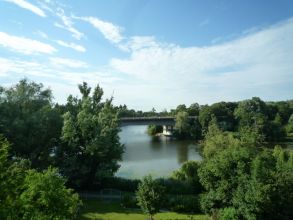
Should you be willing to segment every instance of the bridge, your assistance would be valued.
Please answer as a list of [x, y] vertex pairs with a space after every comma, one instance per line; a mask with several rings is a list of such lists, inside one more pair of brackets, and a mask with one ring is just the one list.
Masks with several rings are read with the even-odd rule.
[[[166, 136], [171, 136], [173, 132], [175, 123], [175, 117], [170, 116], [166, 116], [160, 117], [157, 116], [153, 117], [124, 117], [120, 118], [120, 125], [121, 127], [125, 126], [136, 125], [159, 125], [163, 126], [163, 134]], [[198, 117], [196, 116], [189, 116], [189, 119], [195, 119]]]

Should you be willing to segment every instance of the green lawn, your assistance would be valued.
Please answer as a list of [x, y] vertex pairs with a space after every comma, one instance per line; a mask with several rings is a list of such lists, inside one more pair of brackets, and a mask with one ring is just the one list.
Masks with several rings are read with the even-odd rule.
[[[135, 210], [125, 209], [117, 202], [103, 202], [96, 200], [83, 200], [83, 207], [79, 219], [84, 220], [144, 220], [148, 219], [146, 215], [142, 214], [141, 210]], [[205, 215], [192, 215], [192, 216], [184, 214], [180, 214], [172, 212], [163, 212], [155, 215], [155, 220], [208, 220], [209, 218]]]

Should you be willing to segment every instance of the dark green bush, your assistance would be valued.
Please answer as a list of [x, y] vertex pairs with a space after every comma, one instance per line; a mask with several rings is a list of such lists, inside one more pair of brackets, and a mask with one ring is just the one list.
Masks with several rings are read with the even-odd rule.
[[169, 195], [167, 201], [165, 205], [167, 209], [175, 212], [184, 213], [200, 213], [200, 207], [199, 200], [197, 196], [187, 195]]
[[124, 193], [121, 200], [121, 205], [125, 208], [138, 208], [136, 197], [135, 198], [134, 194], [128, 193]]

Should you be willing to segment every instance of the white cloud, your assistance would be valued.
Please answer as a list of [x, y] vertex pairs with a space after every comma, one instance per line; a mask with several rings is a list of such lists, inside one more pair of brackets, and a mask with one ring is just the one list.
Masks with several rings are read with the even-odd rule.
[[84, 33], [81, 32], [77, 30], [74, 26], [74, 24], [71, 18], [71, 17], [66, 16], [63, 9], [61, 8], [57, 8], [57, 12], [56, 15], [62, 20], [62, 24], [58, 23], [53, 24], [55, 25], [55, 26], [66, 30], [72, 33], [72, 36], [78, 40], [85, 36]]
[[85, 21], [91, 24], [92, 25], [102, 33], [106, 39], [113, 43], [119, 43], [123, 38], [122, 33], [121, 35], [122, 29], [122, 28], [109, 22], [103, 21], [95, 17], [79, 17], [73, 16], [73, 18]]
[[24, 0], [7, 0], [5, 1], [13, 3], [15, 4], [22, 8], [26, 9], [42, 17], [46, 17], [46, 15], [44, 11], [38, 7]]
[[133, 36], [124, 44], [119, 44], [118, 47], [123, 50], [126, 51], [132, 51], [139, 50], [145, 48], [154, 47], [158, 47], [159, 45], [160, 44], [156, 41], [155, 37], [151, 36]]
[[50, 61], [53, 65], [66, 67], [73, 68], [85, 68], [89, 66], [85, 63], [85, 62], [77, 60], [70, 59], [57, 57], [52, 57], [54, 58], [50, 58]]
[[73, 49], [79, 52], [85, 52], [86, 50], [83, 46], [75, 44], [70, 42], [70, 43], [59, 40], [57, 41], [56, 41], [59, 45]]
[[23, 37], [14, 36], [3, 32], [0, 32], [0, 45], [9, 49], [13, 51], [25, 54], [33, 54], [42, 53], [51, 54], [57, 51], [55, 48], [48, 44], [43, 43], [39, 41], [34, 40]]
[[[293, 83], [293, 18], [289, 20], [222, 44], [203, 47], [181, 47], [177, 45], [165, 44], [158, 42], [151, 43], [150, 47], [133, 47], [133, 50], [129, 58], [121, 59], [112, 59], [110, 65], [117, 71], [128, 75], [137, 79], [141, 89], [137, 91], [140, 97], [142, 103], [148, 103], [144, 105], [152, 105], [152, 103], [160, 103], [164, 100], [163, 106], [174, 106], [180, 103], [189, 103], [197, 101], [201, 103], [214, 102], [224, 100], [237, 100], [254, 96], [259, 96], [265, 99], [282, 99], [290, 98], [290, 94], [283, 92], [281, 97], [280, 92], [288, 85]], [[131, 96], [135, 90], [130, 85], [126, 96]], [[151, 98], [148, 91], [155, 91]]]
[[48, 39], [48, 35], [45, 33], [41, 31], [36, 31], [35, 34], [45, 39]]

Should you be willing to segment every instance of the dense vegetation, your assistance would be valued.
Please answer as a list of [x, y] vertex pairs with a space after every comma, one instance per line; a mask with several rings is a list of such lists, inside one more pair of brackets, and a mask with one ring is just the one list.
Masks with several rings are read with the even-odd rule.
[[[6, 139], [1, 140], [1, 166], [0, 217], [4, 219], [8, 218], [13, 219], [68, 219], [73, 217], [78, 209], [79, 200], [77, 195], [72, 193], [66, 186], [70, 186], [76, 189], [92, 187], [99, 184], [104, 177], [111, 177], [118, 168], [118, 162], [123, 152], [123, 147], [120, 143], [118, 134], [119, 128], [117, 113], [112, 104], [112, 98], [102, 102], [103, 90], [97, 85], [91, 95], [91, 88], [85, 83], [79, 86], [82, 97], [80, 98], [69, 96], [66, 105], [60, 105], [52, 103], [52, 92], [48, 89], [44, 89], [42, 84], [38, 84], [24, 79], [14, 86], [0, 89], [0, 132]], [[9, 151], [5, 146], [11, 143]], [[51, 166], [58, 167], [58, 170], [51, 168]], [[12, 211], [19, 208], [20, 212]], [[67, 177], [67, 183], [63, 177]]]
[[[153, 109], [149, 112], [128, 110], [126, 106], [113, 106], [113, 98], [103, 100], [103, 90], [98, 85], [92, 89], [85, 83], [78, 86], [82, 97], [69, 96], [65, 105], [54, 104], [51, 90], [44, 88], [42, 84], [38, 84], [25, 79], [10, 88], [0, 87], [0, 136], [0, 175], [0, 219], [72, 219], [76, 217], [81, 203], [77, 194], [72, 190], [116, 188], [129, 193], [122, 201], [125, 207], [139, 207], [151, 217], [162, 209], [179, 212], [198, 213], [202, 211], [216, 219], [292, 219], [293, 193], [293, 152], [282, 149], [278, 146], [273, 149], [265, 148], [265, 142], [284, 140], [293, 133], [293, 101], [265, 102], [257, 97], [239, 102], [223, 102], [201, 106], [193, 103], [189, 108], [181, 104], [175, 109], [158, 113]], [[149, 176], [143, 180], [128, 180], [114, 177], [124, 149], [119, 140], [119, 116], [174, 116], [176, 121], [174, 134], [177, 138], [201, 140], [203, 162], [188, 161], [168, 179], [153, 179]], [[163, 131], [161, 126], [149, 126], [149, 134], [154, 135]]]
[[[180, 139], [191, 139], [200, 140], [204, 138], [208, 130], [209, 125], [215, 120], [217, 124], [223, 131], [241, 132], [243, 130], [251, 129], [258, 134], [263, 135], [264, 141], [281, 141], [285, 139], [288, 134], [292, 133], [293, 129], [293, 100], [276, 102], [264, 102], [259, 98], [255, 97], [251, 99], [238, 102], [221, 102], [210, 105], [203, 105], [201, 106], [196, 103], [187, 107], [184, 105], [179, 105], [176, 109], [172, 109], [169, 111], [156, 112], [155, 109], [148, 112], [129, 110], [126, 105], [117, 107], [118, 108], [120, 117], [133, 117], [164, 116], [171, 116], [175, 117], [176, 122], [174, 135]], [[189, 118], [189, 116], [196, 116], [196, 118]]]

